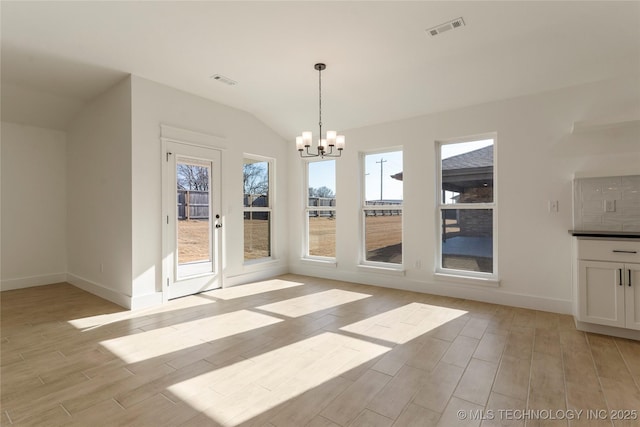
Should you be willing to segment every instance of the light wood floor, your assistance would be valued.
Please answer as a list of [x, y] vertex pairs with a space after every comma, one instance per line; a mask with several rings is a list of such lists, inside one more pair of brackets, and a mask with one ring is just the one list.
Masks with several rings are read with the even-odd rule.
[[[271, 280], [183, 298], [156, 309], [129, 312], [65, 283], [2, 293], [1, 361], [2, 425], [63, 426], [232, 426], [375, 426], [542, 425], [639, 426], [640, 420], [611, 421], [610, 415], [626, 415], [618, 410], [640, 410], [640, 343], [576, 331], [570, 316], [290, 275]], [[580, 422], [536, 420], [563, 413], [566, 409], [583, 411]], [[494, 420], [471, 420], [480, 415]]]

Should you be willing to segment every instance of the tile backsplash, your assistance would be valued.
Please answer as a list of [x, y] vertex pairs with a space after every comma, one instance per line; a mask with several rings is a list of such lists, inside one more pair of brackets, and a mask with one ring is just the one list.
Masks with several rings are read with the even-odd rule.
[[574, 180], [574, 228], [581, 230], [616, 231], [627, 231], [640, 232], [640, 175], [632, 175], [630, 176], [621, 176], [590, 178], [578, 178]]

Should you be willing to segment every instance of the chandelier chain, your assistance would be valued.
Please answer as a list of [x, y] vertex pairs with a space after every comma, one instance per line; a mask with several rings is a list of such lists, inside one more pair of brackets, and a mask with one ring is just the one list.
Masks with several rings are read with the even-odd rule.
[[319, 71], [319, 124], [320, 138], [322, 138], [322, 97], [321, 76], [322, 70], [321, 68], [317, 71]]

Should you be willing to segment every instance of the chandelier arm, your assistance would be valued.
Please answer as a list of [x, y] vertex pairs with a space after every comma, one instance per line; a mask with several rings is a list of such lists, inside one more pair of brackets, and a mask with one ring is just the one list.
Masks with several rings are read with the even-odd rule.
[[318, 157], [319, 155], [320, 154], [315, 154], [310, 152], [309, 149], [309, 147], [306, 147], [306, 153], [305, 153], [301, 150], [299, 151], [301, 158], [307, 158]]

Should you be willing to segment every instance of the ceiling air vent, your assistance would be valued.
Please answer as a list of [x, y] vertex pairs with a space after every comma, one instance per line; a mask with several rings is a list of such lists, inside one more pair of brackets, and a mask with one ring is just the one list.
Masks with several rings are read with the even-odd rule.
[[219, 82], [223, 83], [227, 85], [232, 86], [237, 84], [237, 82], [229, 78], [219, 74], [215, 74], [210, 77], [210, 78]]
[[465, 23], [462, 17], [450, 21], [433, 27], [426, 30], [428, 34], [432, 36], [436, 36], [442, 33], [465, 26]]

